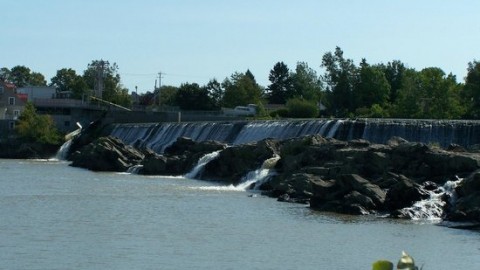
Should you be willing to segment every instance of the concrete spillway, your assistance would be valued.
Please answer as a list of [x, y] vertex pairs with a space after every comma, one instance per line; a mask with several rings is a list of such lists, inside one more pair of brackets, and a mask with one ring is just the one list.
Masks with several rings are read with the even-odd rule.
[[354, 120], [334, 119], [315, 119], [311, 120], [231, 122], [205, 122], [171, 123], [125, 124], [116, 124], [110, 135], [118, 137], [127, 143], [139, 147], [147, 147], [159, 153], [179, 137], [189, 137], [196, 141], [215, 140], [233, 145], [246, 143], [261, 140], [267, 138], [285, 139], [300, 136], [316, 134], [341, 140], [364, 139], [376, 143], [386, 143], [391, 137], [398, 136], [410, 141], [436, 144], [445, 147], [453, 143], [468, 147], [480, 143], [480, 121], [420, 120], [385, 119], [358, 119]]

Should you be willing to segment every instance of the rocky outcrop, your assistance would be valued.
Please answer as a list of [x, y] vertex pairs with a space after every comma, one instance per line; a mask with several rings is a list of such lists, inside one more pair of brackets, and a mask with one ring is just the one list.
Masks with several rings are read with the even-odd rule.
[[[265, 190], [265, 194], [276, 197], [283, 201], [302, 202], [310, 201], [311, 207], [322, 211], [328, 211], [352, 214], [362, 214], [387, 211], [395, 217], [407, 217], [399, 210], [411, 206], [416, 202], [430, 197], [429, 191], [436, 188], [449, 180], [464, 176], [480, 168], [480, 156], [476, 153], [470, 153], [458, 150], [448, 151], [422, 144], [408, 142], [400, 138], [394, 138], [385, 145], [373, 144], [363, 140], [355, 140], [346, 142], [314, 136], [303, 137], [280, 142], [280, 160], [277, 164], [276, 169], [278, 174], [269, 181], [261, 185], [261, 189]], [[473, 199], [465, 199], [469, 204]], [[479, 198], [475, 195], [467, 198]]]
[[69, 159], [72, 161], [71, 166], [86, 168], [95, 171], [110, 171], [125, 172], [131, 167], [140, 163], [144, 159], [144, 154], [136, 149], [123, 143], [120, 139], [111, 136], [107, 137], [102, 137], [97, 139], [91, 143], [74, 152]]
[[207, 164], [201, 177], [203, 179], [218, 181], [229, 184], [238, 184], [244, 176], [248, 174], [248, 172], [253, 171], [261, 167], [264, 161], [274, 156], [277, 152], [277, 141], [267, 139], [255, 143], [251, 143], [227, 148], [221, 152], [217, 158]]
[[446, 220], [463, 222], [468, 221], [472, 221], [477, 223], [477, 225], [480, 225], [480, 170], [477, 170], [466, 178], [459, 184], [455, 190], [456, 192], [455, 204], [451, 206], [450, 212], [446, 215]]
[[403, 175], [399, 175], [390, 173], [385, 177], [389, 178], [385, 181], [389, 182], [389, 185], [385, 187], [387, 190], [385, 202], [384, 204], [386, 209], [391, 211], [400, 209], [411, 206], [417, 201], [429, 198], [429, 194], [418, 184]]
[[110, 171], [125, 172], [131, 167], [137, 165], [143, 165], [137, 173], [152, 175], [182, 175], [190, 171], [196, 164], [203, 155], [219, 150], [224, 149], [227, 145], [211, 141], [195, 142], [188, 138], [180, 138], [165, 150], [165, 155], [158, 154], [149, 149], [139, 150], [129, 145], [125, 145], [121, 140], [115, 137], [109, 136], [107, 137], [101, 137], [75, 151], [70, 157], [71, 165], [76, 167], [80, 167], [95, 171]]
[[201, 157], [209, 153], [220, 150], [225, 149], [227, 145], [214, 141], [194, 142], [191, 138], [180, 137], [173, 144], [166, 148], [163, 155], [157, 154], [152, 151], [148, 151], [142, 163], [143, 167], [138, 173], [148, 175], [183, 175], [191, 171]]
[[478, 152], [472, 153], [453, 145], [449, 151], [419, 143], [408, 142], [400, 138], [393, 138], [386, 144], [373, 144], [364, 140], [341, 141], [313, 135], [281, 141], [268, 139], [257, 142], [228, 147], [224, 144], [212, 141], [196, 142], [188, 138], [180, 138], [161, 154], [148, 150], [137, 150], [112, 137], [104, 137], [96, 140], [77, 150], [72, 156], [73, 165], [95, 170], [110, 171], [125, 171], [133, 165], [142, 165], [141, 174], [166, 175], [183, 175], [191, 171], [201, 157], [215, 151], [220, 151], [218, 157], [206, 164], [203, 172], [199, 177], [204, 180], [217, 181], [227, 184], [239, 184], [248, 173], [262, 167], [266, 161], [275, 156], [280, 156], [274, 168], [277, 174], [258, 186], [263, 192], [282, 201], [301, 203], [310, 203], [311, 208], [323, 211], [351, 214], [390, 213], [392, 217], [409, 218], [403, 210], [430, 196], [431, 192], [447, 181], [469, 176], [457, 189], [457, 201], [444, 197], [447, 213], [447, 218], [452, 221], [477, 220], [480, 215], [480, 156]]
[[312, 182], [313, 194], [310, 202], [310, 206], [315, 209], [333, 212], [351, 214], [368, 214], [374, 211], [382, 209], [386, 194], [381, 188], [358, 175], [354, 174], [344, 174], [335, 179], [327, 180], [318, 180]]

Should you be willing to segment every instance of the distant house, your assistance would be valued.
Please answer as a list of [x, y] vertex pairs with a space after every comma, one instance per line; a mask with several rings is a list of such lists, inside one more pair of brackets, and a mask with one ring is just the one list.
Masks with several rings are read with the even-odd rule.
[[0, 119], [7, 120], [17, 120], [23, 110], [25, 106], [25, 101], [17, 94], [15, 86], [13, 84], [2, 82], [0, 82]]
[[25, 105], [25, 101], [20, 97], [16, 91], [15, 85], [6, 82], [0, 81], [0, 118], [1, 122], [0, 126], [0, 130], [13, 130], [15, 126], [15, 122], [18, 118], [24, 109]]

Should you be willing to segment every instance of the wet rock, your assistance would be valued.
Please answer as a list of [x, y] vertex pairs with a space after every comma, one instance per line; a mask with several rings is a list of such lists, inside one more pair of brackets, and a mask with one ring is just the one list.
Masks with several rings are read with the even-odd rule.
[[386, 193], [378, 186], [371, 183], [367, 180], [358, 175], [352, 174], [342, 175], [334, 180], [321, 180], [313, 181], [312, 184], [313, 195], [310, 201], [310, 207], [323, 211], [330, 211], [351, 214], [365, 214], [373, 212], [381, 208], [385, 200]]
[[255, 143], [251, 143], [227, 148], [219, 153], [219, 157], [206, 164], [204, 171], [201, 178], [215, 181], [219, 181], [231, 184], [238, 184], [244, 176], [248, 173], [261, 167], [264, 161], [274, 156], [277, 152], [277, 141], [267, 139]]
[[268, 187], [264, 186], [260, 188], [264, 189], [267, 188], [271, 191], [271, 195], [276, 197], [288, 195], [289, 200], [287, 201], [292, 201], [293, 199], [301, 201], [308, 201], [312, 195], [312, 181], [320, 180], [319, 177], [311, 174], [303, 173], [298, 173], [289, 176], [283, 177], [273, 177], [268, 183]]
[[144, 154], [136, 149], [128, 145], [125, 145], [120, 139], [110, 136], [106, 137], [101, 137], [73, 153], [70, 158], [72, 162], [71, 166], [84, 168], [96, 171], [111, 171], [124, 172], [128, 170], [131, 166], [139, 164], [144, 159]]
[[412, 205], [417, 201], [428, 198], [429, 194], [423, 190], [421, 186], [410, 179], [402, 175], [398, 175], [390, 173], [387, 177], [393, 180], [394, 184], [390, 186], [386, 194], [385, 205], [386, 208], [391, 211], [404, 208]]
[[183, 175], [191, 171], [198, 162], [199, 159], [205, 155], [226, 148], [226, 144], [213, 141], [196, 142], [189, 138], [185, 137], [179, 137], [173, 144], [166, 148], [163, 155], [157, 154], [152, 151], [148, 154], [142, 162], [143, 168], [138, 173], [148, 175]]
[[453, 221], [471, 221], [480, 222], [480, 170], [473, 173], [468, 177], [463, 180], [456, 189], [457, 198], [451, 207], [450, 211], [447, 215], [446, 220]]

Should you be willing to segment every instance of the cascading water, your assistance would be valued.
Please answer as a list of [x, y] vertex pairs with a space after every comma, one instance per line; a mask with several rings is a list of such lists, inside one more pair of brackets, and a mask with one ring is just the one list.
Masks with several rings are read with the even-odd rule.
[[66, 160], [67, 158], [68, 153], [72, 143], [72, 140], [68, 140], [61, 146], [57, 153], [55, 157], [55, 159], [60, 160]]
[[280, 156], [276, 155], [271, 158], [265, 160], [260, 168], [254, 171], [249, 172], [248, 174], [241, 179], [240, 184], [236, 185], [220, 186], [205, 186], [198, 188], [202, 190], [229, 191], [245, 191], [251, 188], [254, 190], [263, 183], [268, 180], [271, 176], [275, 175], [274, 167], [277, 162], [280, 158]]
[[188, 173], [183, 177], [193, 179], [201, 173], [206, 165], [206, 164], [215, 159], [218, 157], [221, 150], [219, 150], [211, 153], [207, 154], [200, 158], [196, 166]]
[[130, 167], [129, 167], [126, 173], [135, 174], [139, 174], [140, 171], [143, 167], [143, 165], [134, 165]]
[[343, 124], [343, 121], [337, 120], [312, 120], [304, 121], [275, 121], [239, 122], [231, 123], [225, 122], [171, 123], [147, 124], [116, 124], [110, 135], [120, 138], [126, 143], [141, 148], [149, 148], [158, 153], [163, 153], [164, 149], [174, 142], [178, 137], [188, 137], [195, 141], [200, 141], [213, 140], [226, 143], [232, 145], [236, 145], [253, 142], [268, 138], [283, 139], [318, 134], [327, 137], [335, 137], [337, 133], [337, 129]]
[[445, 197], [449, 198], [449, 203], [453, 204], [456, 199], [455, 189], [458, 185], [463, 179], [459, 179], [454, 181], [448, 181], [442, 186], [432, 191], [428, 191], [430, 196], [427, 199], [416, 202], [413, 206], [402, 209], [401, 211], [409, 216], [413, 220], [424, 220], [434, 222], [440, 222], [444, 212], [444, 208], [446, 204], [444, 200]]
[[213, 140], [232, 145], [236, 145], [253, 142], [268, 138], [279, 139], [285, 139], [316, 134], [341, 140], [364, 139], [374, 143], [385, 143], [394, 136], [399, 136], [409, 141], [427, 143], [437, 143], [441, 146], [446, 147], [453, 143], [466, 147], [480, 143], [480, 121], [411, 120], [393, 119], [358, 119], [352, 120], [330, 119], [316, 119], [312, 120], [270, 121], [235, 122], [202, 122], [180, 123], [132, 124], [116, 124], [110, 135], [120, 138], [126, 143], [141, 148], [149, 148], [158, 153], [163, 153], [164, 149], [180, 137], [189, 137], [195, 141]]
[[252, 187], [253, 190], [257, 189], [257, 188], [275, 174], [274, 167], [280, 158], [281, 157], [275, 154], [274, 156], [264, 161], [261, 167], [254, 171], [248, 173], [240, 182], [237, 187], [242, 190], [246, 190]]

